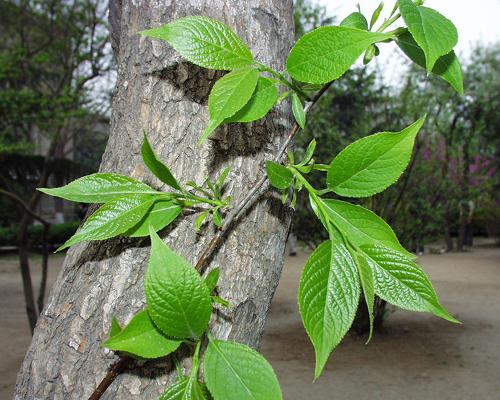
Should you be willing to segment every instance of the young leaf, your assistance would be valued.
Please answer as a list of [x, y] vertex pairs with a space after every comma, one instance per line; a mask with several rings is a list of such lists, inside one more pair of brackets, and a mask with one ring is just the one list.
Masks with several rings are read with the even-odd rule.
[[150, 230], [152, 246], [151, 253], [145, 279], [145, 291], [149, 314], [156, 325], [162, 332], [168, 336], [180, 338], [198, 338], [206, 331], [211, 314], [212, 308], [210, 295], [203, 280], [193, 267], [183, 258], [176, 254], [167, 246], [163, 242], [154, 231]]
[[318, 199], [319, 202], [324, 212], [327, 216], [349, 239], [352, 244], [359, 247], [365, 245], [375, 244], [387, 247], [402, 254], [406, 258], [415, 259], [414, 255], [410, 253], [401, 245], [391, 227], [381, 218], [371, 211], [361, 206], [342, 201], [330, 199]]
[[274, 82], [268, 78], [263, 77], [259, 77], [256, 87], [249, 101], [238, 111], [231, 117], [224, 120], [224, 123], [237, 122], [250, 122], [258, 120], [264, 117], [272, 108], [276, 104], [278, 97], [278, 90]]
[[459, 322], [447, 312], [440, 303], [430, 281], [420, 267], [400, 254], [388, 248], [374, 245], [370, 246], [363, 246], [362, 249], [366, 256], [366, 259], [373, 272], [374, 278], [374, 288], [375, 292], [378, 296], [392, 304], [405, 309], [414, 311], [429, 312], [435, 315], [451, 322]]
[[373, 316], [374, 300], [375, 295], [374, 292], [374, 280], [372, 271], [366, 260], [363, 256], [356, 255], [356, 264], [358, 268], [359, 276], [369, 317], [369, 336], [367, 340], [366, 344], [368, 344], [372, 337], [373, 333], [373, 328], [374, 314]]
[[198, 16], [191, 16], [182, 18], [160, 27], [141, 32], [142, 35], [163, 40], [167, 42], [179, 52], [184, 58], [193, 63], [205, 68], [221, 70], [230, 70], [248, 65], [253, 62], [253, 57], [250, 51], [243, 41], [230, 29], [225, 25], [219, 21], [210, 18]]
[[371, 30], [377, 21], [378, 21], [380, 14], [382, 11], [384, 7], [384, 3], [382, 1], [377, 8], [375, 10], [372, 15], [370, 22], [369, 29]]
[[132, 178], [114, 173], [96, 173], [79, 178], [62, 187], [56, 188], [39, 188], [38, 190], [51, 196], [59, 197], [70, 201], [88, 203], [104, 203], [122, 196], [138, 194], [156, 194], [160, 193], [147, 185]]
[[305, 152], [304, 157], [299, 166], [303, 166], [309, 163], [311, 160], [314, 154], [316, 148], [316, 144], [317, 144], [315, 139], [312, 139], [310, 143], [308, 145]]
[[112, 336], [102, 344], [103, 346], [114, 351], [121, 351], [142, 358], [151, 359], [163, 357], [175, 351], [180, 346], [181, 342], [169, 339], [164, 336], [153, 323], [147, 311], [145, 310], [135, 315], [127, 326], [120, 332]]
[[126, 236], [131, 237], [143, 237], [149, 235], [149, 226], [151, 225], [153, 229], [157, 232], [164, 228], [174, 221], [181, 212], [182, 210], [182, 206], [170, 200], [159, 200], [154, 203], [151, 209], [150, 209], [142, 220], [128, 231], [126, 232]]
[[369, 45], [392, 38], [392, 34], [370, 32], [343, 26], [330, 26], [317, 28], [301, 37], [292, 49], [287, 60], [287, 69], [290, 75], [297, 81], [311, 83], [326, 83], [336, 79], [345, 73], [366, 49]]
[[353, 12], [353, 13], [346, 17], [340, 24], [340, 26], [349, 27], [358, 29], [363, 30], [368, 30], [368, 23], [364, 15], [359, 12]]
[[315, 379], [319, 377], [331, 352], [340, 342], [350, 328], [355, 317], [360, 295], [360, 284], [355, 262], [352, 257], [339, 234], [335, 232], [330, 240], [323, 243], [311, 254], [304, 268], [300, 281], [298, 296], [299, 309], [304, 326], [313, 344], [316, 355]]
[[231, 167], [226, 167], [219, 176], [216, 183], [216, 187], [219, 193], [224, 184], [225, 181], [231, 170]]
[[224, 307], [228, 308], [231, 306], [230, 302], [224, 299], [219, 296], [211, 296], [213, 302], [223, 306]]
[[433, 9], [421, 6], [417, 6], [412, 0], [398, 0], [400, 12], [407, 25], [410, 32], [415, 40], [422, 49], [425, 55], [426, 63], [426, 69], [431, 72], [435, 63], [440, 57], [449, 53], [457, 43], [458, 37], [456, 28], [452, 22]]
[[271, 161], [266, 161], [266, 170], [268, 178], [272, 186], [278, 189], [288, 189], [293, 183], [294, 178], [293, 174], [289, 169], [282, 165]]
[[199, 231], [201, 228], [206, 219], [209, 214], [209, 212], [208, 210], [200, 213], [195, 220], [195, 227], [196, 231]]
[[214, 209], [213, 212], [213, 221], [217, 228], [218, 226], [218, 228], [222, 227], [223, 223], [222, 217], [217, 209]]
[[[436, 62], [432, 70], [433, 73], [439, 76], [450, 84], [460, 95], [464, 95], [464, 89], [461, 65], [454, 51], [453, 51], [439, 58]], [[426, 59], [423, 51], [415, 41], [410, 33], [408, 32], [398, 36], [397, 43], [400, 49], [414, 62], [421, 67], [426, 68]]]
[[302, 103], [298, 95], [294, 92], [292, 95], [292, 111], [295, 119], [298, 125], [303, 129], [305, 128], [306, 118], [306, 117]]
[[119, 322], [116, 317], [113, 317], [109, 334], [109, 338], [111, 338], [115, 336], [122, 331], [122, 327], [121, 327]]
[[156, 155], [151, 147], [147, 138], [146, 133], [144, 136], [144, 141], [141, 150], [142, 157], [144, 162], [153, 174], [163, 182], [175, 189], [179, 191], [183, 191], [181, 187], [167, 166], [160, 161]]
[[215, 288], [216, 288], [219, 278], [220, 272], [220, 268], [218, 267], [216, 268], [215, 268], [209, 272], [205, 279], [205, 283], [208, 289], [209, 293], [212, 293]]
[[262, 355], [247, 346], [238, 343], [211, 339], [205, 353], [203, 366], [205, 378], [208, 387], [215, 399], [232, 400], [281, 400], [282, 396], [280, 387], [275, 374], [271, 366]]
[[402, 131], [397, 133], [387, 132], [370, 135], [354, 142], [341, 151], [333, 161], [327, 174], [327, 184], [334, 192], [342, 196], [353, 197], [368, 197], [384, 190], [389, 186], [396, 182], [405, 169], [411, 157], [415, 138], [426, 119], [423, 117]]
[[259, 71], [251, 66], [247, 66], [231, 71], [216, 82], [209, 96], [208, 103], [208, 107], [210, 115], [210, 121], [209, 125], [204, 132], [200, 140], [203, 143], [214, 130], [227, 118], [231, 117], [248, 103], [256, 87], [259, 76]]
[[56, 251], [59, 251], [82, 241], [99, 240], [105, 240], [117, 236], [126, 232], [141, 221], [152, 206], [155, 200], [154, 196], [144, 195], [131, 195], [108, 201], [89, 217], [81, 228]]

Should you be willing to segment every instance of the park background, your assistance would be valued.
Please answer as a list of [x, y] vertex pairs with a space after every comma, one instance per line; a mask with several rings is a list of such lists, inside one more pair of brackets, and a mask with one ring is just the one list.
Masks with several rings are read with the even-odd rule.
[[[317, 162], [326, 162], [353, 140], [387, 128], [396, 132], [421, 116], [423, 109], [429, 113], [427, 122], [418, 138], [411, 163], [398, 183], [385, 192], [361, 203], [381, 215], [395, 230], [404, 245], [419, 255], [424, 270], [429, 274], [445, 306], [464, 323], [455, 327], [431, 316], [396, 310], [380, 302], [378, 306], [377, 332], [372, 342], [366, 347], [366, 324], [361, 314], [351, 333], [331, 358], [321, 379], [315, 385], [311, 381], [314, 355], [300, 321], [296, 303], [297, 281], [308, 253], [325, 238], [321, 226], [309, 217], [306, 197], [299, 199], [292, 230], [298, 239], [297, 255], [286, 258], [283, 276], [273, 303], [261, 349], [277, 371], [286, 399], [356, 398], [361, 399], [500, 399], [500, 250], [497, 243], [500, 233], [499, 159], [500, 99], [500, 27], [496, 20], [500, 14], [500, 1], [480, 0], [481, 7], [463, 1], [428, 1], [456, 22], [460, 35], [458, 50], [464, 69], [465, 97], [458, 96], [446, 83], [405, 62], [396, 50], [384, 53], [366, 69], [360, 61], [341, 82], [329, 91], [308, 118], [307, 128], [295, 144], [299, 153], [313, 137], [323, 143], [317, 154]], [[32, 296], [40, 310], [61, 267], [63, 256], [50, 254], [74, 232], [86, 210], [61, 200], [49, 198], [34, 191], [37, 184], [44, 175], [48, 186], [58, 186], [97, 169], [107, 140], [112, 94], [116, 72], [107, 31], [105, 2], [76, 1], [55, 1], [55, 10], [45, 1], [24, 2], [2, 1], [0, 7], [0, 103], [0, 309], [2, 356], [0, 363], [0, 399], [11, 398], [17, 372], [30, 341], [31, 326], [25, 310], [26, 297]], [[296, 1], [296, 37], [318, 26], [336, 23], [357, 7], [354, 1]], [[31, 289], [21, 280], [20, 267], [31, 272]], [[362, 9], [370, 13], [379, 3], [371, 0], [361, 2]], [[33, 212], [40, 218], [33, 220], [28, 212]]]

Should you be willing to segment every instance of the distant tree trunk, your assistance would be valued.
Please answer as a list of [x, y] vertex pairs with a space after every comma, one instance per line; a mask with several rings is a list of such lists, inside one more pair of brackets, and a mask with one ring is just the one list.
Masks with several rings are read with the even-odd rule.
[[[232, 168], [228, 190], [236, 201], [250, 189], [262, 171], [263, 163], [276, 152], [291, 124], [289, 106], [285, 103], [264, 122], [221, 129], [207, 145], [201, 147], [196, 143], [208, 120], [206, 103], [209, 91], [217, 74], [198, 68], [183, 60], [167, 45], [139, 36], [137, 32], [187, 15], [200, 14], [223, 20], [243, 37], [259, 60], [281, 70], [293, 37], [293, 0], [250, 0], [243, 3], [227, 0], [142, 1], [116, 0], [110, 3], [110, 21], [112, 40], [119, 68], [109, 140], [100, 169], [133, 176], [161, 188], [161, 184], [145, 170], [140, 154], [143, 132], [147, 132], [152, 145], [181, 181], [194, 180], [201, 183], [207, 175], [213, 176], [227, 166]], [[116, 356], [101, 347], [114, 315], [122, 322], [128, 322], [133, 314], [144, 307], [143, 278], [149, 253], [148, 240], [118, 239], [77, 245], [69, 250], [63, 268], [37, 325], [32, 343], [19, 374], [16, 389], [16, 399], [84, 399], [90, 395]], [[221, 267], [220, 292], [234, 306], [224, 315], [218, 315], [212, 322], [214, 335], [258, 346], [271, 300], [279, 279], [283, 262], [285, 240], [291, 217], [274, 197], [267, 194], [230, 232], [224, 245], [215, 255], [210, 265]], [[148, 363], [145, 370], [131, 370], [119, 377], [103, 397], [108, 399], [157, 398], [174, 376], [169, 363]], [[201, 236], [193, 231], [193, 215], [185, 216], [165, 236], [166, 241], [175, 251], [194, 263], [213, 234], [212, 228], [206, 229]]]

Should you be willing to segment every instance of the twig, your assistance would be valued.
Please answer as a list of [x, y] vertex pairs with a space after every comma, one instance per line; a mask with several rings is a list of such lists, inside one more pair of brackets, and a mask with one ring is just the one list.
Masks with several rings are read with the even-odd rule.
[[[194, 268], [199, 272], [207, 260], [215, 251], [218, 247], [223, 237], [229, 230], [234, 221], [239, 217], [251, 206], [257, 201], [261, 193], [267, 189], [267, 175], [264, 173], [263, 175], [247, 194], [231, 211], [226, 217], [223, 225], [217, 232], [201, 255]], [[89, 398], [88, 400], [99, 400], [106, 390], [116, 378], [126, 367], [132, 360], [128, 357], [122, 357], [112, 366], [102, 381]], [[273, 159], [276, 162], [281, 162], [282, 158], [291, 142], [300, 128], [295, 121], [285, 141]], [[306, 113], [312, 108], [333, 83], [335, 81], [331, 81], [323, 86], [315, 95], [310, 102], [307, 103], [304, 109]]]

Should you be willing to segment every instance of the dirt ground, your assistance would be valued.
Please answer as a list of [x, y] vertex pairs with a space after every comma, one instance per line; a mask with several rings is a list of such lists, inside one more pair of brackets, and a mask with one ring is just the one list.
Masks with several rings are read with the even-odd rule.
[[[272, 308], [261, 350], [274, 367], [281, 383], [286, 400], [345, 400], [353, 398], [357, 400], [500, 400], [500, 247], [477, 247], [466, 253], [422, 256], [420, 262], [430, 276], [443, 303], [464, 324], [459, 326], [447, 323], [429, 315], [393, 310], [387, 318], [384, 332], [376, 334], [369, 346], [364, 346], [365, 338], [351, 333], [333, 354], [322, 376], [316, 383], [312, 383], [314, 367], [314, 354], [301, 323], [296, 303], [296, 293], [300, 272], [307, 257], [306, 252], [299, 252], [298, 256], [287, 258], [283, 275]], [[20, 278], [15, 257], [1, 257], [0, 262], [0, 340], [0, 399], [11, 399], [16, 374], [30, 340], [27, 321], [24, 310]], [[50, 283], [55, 280], [62, 261], [62, 256], [53, 256], [50, 266]], [[35, 263], [34, 281], [38, 283], [39, 277]]]

